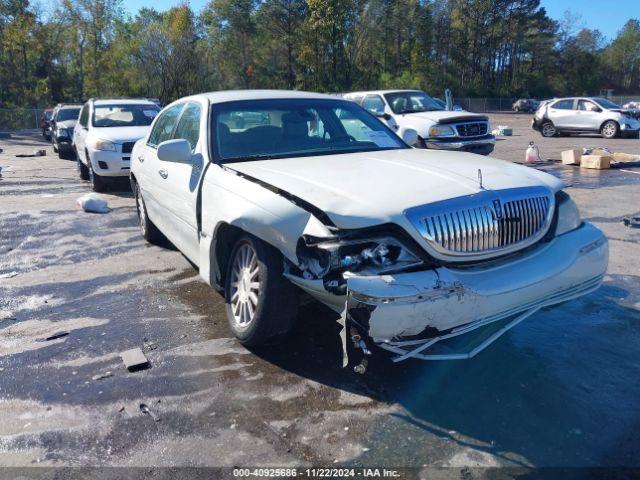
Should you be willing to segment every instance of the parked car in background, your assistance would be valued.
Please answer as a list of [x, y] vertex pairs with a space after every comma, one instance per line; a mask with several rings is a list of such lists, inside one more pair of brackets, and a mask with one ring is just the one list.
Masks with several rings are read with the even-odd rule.
[[561, 134], [565, 135], [587, 133], [597, 133], [606, 138], [614, 138], [620, 136], [632, 137], [637, 138], [640, 130], [640, 122], [627, 111], [608, 99], [597, 97], [572, 97], [555, 99], [544, 103], [537, 110], [532, 121], [532, 127], [546, 137], [551, 137]]
[[628, 110], [636, 110], [640, 109], [640, 101], [631, 101], [633, 102], [629, 102], [623, 105], [622, 108]]
[[146, 99], [90, 99], [81, 109], [78, 121], [74, 128], [73, 145], [76, 155], [80, 178], [91, 182], [94, 191], [103, 191], [106, 187], [109, 178], [129, 176], [131, 153], [134, 143], [148, 133], [151, 124], [160, 109], [151, 101]]
[[51, 120], [51, 126], [50, 128], [52, 145], [54, 152], [58, 153], [59, 158], [65, 158], [73, 152], [72, 144], [74, 128], [77, 122], [82, 105], [64, 104], [59, 104], [54, 110]]
[[[607, 266], [607, 240], [599, 229], [581, 220], [576, 205], [562, 189], [564, 185], [558, 178], [534, 169], [467, 153], [412, 149], [389, 128], [354, 103], [333, 96], [300, 92], [240, 90], [197, 95], [176, 101], [161, 110], [148, 134], [134, 145], [131, 174], [142, 236], [152, 242], [165, 236], [198, 267], [202, 279], [224, 293], [228, 321], [233, 334], [245, 345], [266, 344], [288, 333], [296, 317], [298, 288], [341, 314], [341, 325], [365, 356], [375, 344], [403, 358], [422, 356], [425, 348], [448, 333], [467, 332], [489, 323], [515, 317], [510, 326], [541, 308], [583, 295], [599, 287]], [[237, 125], [237, 118], [268, 119], [268, 123]]]
[[540, 102], [534, 99], [518, 99], [512, 106], [512, 110], [516, 112], [534, 112], [539, 108]]
[[43, 137], [50, 141], [50, 124], [53, 113], [53, 109], [49, 108], [50, 109], [45, 109], [41, 115], [39, 122], [39, 125], [42, 132]]
[[344, 98], [354, 101], [370, 112], [384, 121], [402, 136], [404, 129], [412, 129], [418, 132], [417, 147], [424, 148], [465, 151], [487, 155], [494, 150], [495, 138], [491, 133], [488, 117], [459, 110], [446, 111], [440, 100], [435, 100], [423, 91], [413, 90], [383, 90], [378, 91], [353, 92], [344, 95]]

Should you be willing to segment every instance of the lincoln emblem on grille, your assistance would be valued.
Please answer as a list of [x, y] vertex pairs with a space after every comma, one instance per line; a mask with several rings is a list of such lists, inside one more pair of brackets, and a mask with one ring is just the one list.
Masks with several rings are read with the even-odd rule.
[[493, 201], [493, 205], [497, 220], [498, 219], [502, 219], [503, 215], [503, 212], [500, 200], [498, 199], [494, 199]]

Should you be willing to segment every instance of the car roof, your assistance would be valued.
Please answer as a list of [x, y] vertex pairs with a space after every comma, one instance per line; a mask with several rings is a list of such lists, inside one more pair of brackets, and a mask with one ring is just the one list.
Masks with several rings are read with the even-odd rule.
[[80, 104], [66, 104], [55, 107], [59, 110], [66, 109], [75, 109], [82, 108], [82, 105]]
[[414, 92], [422, 92], [427, 93], [422, 90], [418, 89], [389, 89], [385, 90], [374, 90], [360, 91], [348, 92], [344, 95], [362, 95], [375, 94], [382, 95], [390, 93]]
[[340, 98], [333, 95], [300, 91], [284, 90], [266, 90], [235, 90], [219, 91], [203, 93], [180, 99], [182, 101], [188, 99], [203, 98], [207, 99], [210, 103], [222, 103], [235, 101], [252, 100], [281, 99], [328, 99], [339, 100]]
[[157, 106], [153, 102], [147, 99], [142, 98], [138, 99], [126, 98], [104, 98], [100, 99], [91, 99], [92, 103], [96, 106], [107, 105], [115, 105], [113, 104], [122, 105], [139, 105], [141, 104], [146, 105], [150, 105]]

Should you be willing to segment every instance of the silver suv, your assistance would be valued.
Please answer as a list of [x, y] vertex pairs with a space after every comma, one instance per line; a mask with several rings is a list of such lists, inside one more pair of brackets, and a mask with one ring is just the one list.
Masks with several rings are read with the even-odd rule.
[[551, 137], [561, 134], [592, 133], [599, 133], [605, 138], [614, 138], [620, 136], [626, 136], [637, 138], [640, 130], [640, 121], [632, 117], [630, 113], [608, 99], [595, 97], [578, 97], [555, 99], [542, 103], [535, 114], [531, 126], [545, 137]]

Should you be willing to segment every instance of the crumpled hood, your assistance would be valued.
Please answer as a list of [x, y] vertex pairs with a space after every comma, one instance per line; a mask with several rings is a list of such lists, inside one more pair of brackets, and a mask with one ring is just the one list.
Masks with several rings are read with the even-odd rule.
[[494, 190], [531, 186], [544, 186], [553, 191], [561, 190], [563, 183], [555, 177], [531, 168], [483, 156], [467, 153], [407, 149], [349, 154], [269, 160], [226, 164], [226, 167], [276, 187], [304, 200], [325, 212], [338, 228], [359, 228], [391, 222], [400, 223], [404, 209], [479, 192], [478, 169], [482, 169], [483, 187]]
[[150, 126], [136, 126], [134, 127], [111, 127], [95, 128], [93, 131], [93, 136], [100, 139], [109, 140], [115, 143], [120, 143], [135, 142], [145, 136], [150, 131]]

